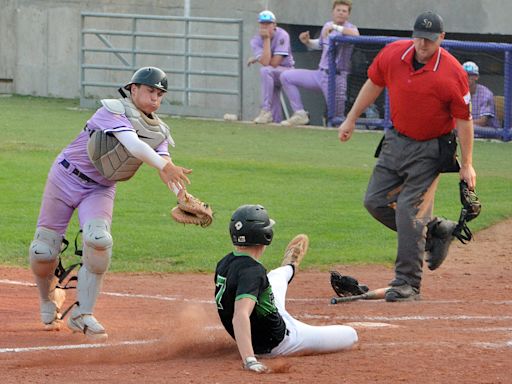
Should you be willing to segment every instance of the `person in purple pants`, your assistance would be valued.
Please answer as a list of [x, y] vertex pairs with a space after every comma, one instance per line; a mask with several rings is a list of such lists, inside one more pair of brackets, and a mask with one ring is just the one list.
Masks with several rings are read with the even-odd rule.
[[261, 64], [260, 71], [261, 97], [261, 110], [258, 116], [253, 121], [258, 124], [265, 124], [273, 122], [281, 122], [283, 118], [282, 110], [280, 100], [280, 93], [281, 89], [280, 74], [294, 66], [294, 61], [291, 49], [289, 34], [283, 29], [276, 26], [276, 17], [271, 11], [265, 10], [260, 13], [258, 17], [259, 27], [259, 33], [252, 38], [250, 42], [253, 56], [248, 61], [248, 66], [257, 62]]
[[[322, 50], [321, 59], [317, 70], [295, 69], [283, 72], [280, 79], [284, 91], [294, 113], [290, 118], [281, 122], [282, 125], [304, 125], [309, 123], [309, 117], [302, 102], [299, 88], [310, 90], [323, 93], [326, 103], [328, 99], [328, 57], [329, 37], [335, 35], [345, 35], [358, 36], [359, 32], [356, 26], [348, 21], [352, 6], [352, 0], [334, 0], [332, 8], [332, 21], [325, 22], [319, 39], [311, 39], [309, 31], [303, 32], [299, 35], [299, 40], [310, 49]], [[347, 86], [347, 78], [350, 68], [353, 46], [349, 44], [341, 44], [338, 48], [336, 60], [336, 105], [335, 116], [343, 117], [344, 115]]]
[[74, 332], [82, 332], [91, 340], [102, 341], [107, 340], [107, 332], [93, 314], [104, 276], [110, 264], [113, 242], [111, 234], [112, 215], [117, 181], [126, 180], [133, 176], [143, 162], [158, 170], [161, 181], [177, 194], [190, 182], [187, 176], [192, 170], [173, 164], [168, 149], [169, 144], [174, 145], [168, 126], [155, 114], [167, 90], [167, 77], [163, 71], [154, 67], [143, 67], [134, 73], [130, 82], [123, 88], [130, 92], [129, 98], [121, 88], [122, 99], [101, 99], [102, 105], [88, 121], [85, 127], [73, 141], [58, 155], [49, 172], [45, 188], [34, 238], [29, 247], [29, 261], [39, 291], [41, 319], [46, 330], [60, 330], [62, 323], [62, 308], [65, 298], [64, 290], [57, 287], [58, 281], [55, 273], [65, 234], [73, 212], [77, 210], [80, 227], [83, 232], [83, 248], [82, 265], [77, 274], [77, 304], [68, 316], [67, 325]]

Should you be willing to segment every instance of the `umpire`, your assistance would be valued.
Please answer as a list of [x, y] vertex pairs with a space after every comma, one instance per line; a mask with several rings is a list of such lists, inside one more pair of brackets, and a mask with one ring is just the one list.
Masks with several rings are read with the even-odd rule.
[[[387, 130], [376, 154], [378, 159], [367, 189], [364, 204], [373, 217], [389, 228], [397, 232], [398, 246], [395, 264], [395, 277], [390, 283], [391, 287], [386, 294], [386, 302], [419, 300], [425, 244], [426, 225], [432, 218], [433, 204], [440, 173], [458, 171], [461, 179], [466, 181], [470, 189], [474, 189], [476, 182], [476, 174], [472, 164], [473, 140], [473, 124], [470, 111], [470, 95], [467, 77], [459, 62], [440, 46], [445, 36], [442, 18], [434, 12], [428, 11], [419, 15], [415, 21], [412, 40], [402, 40], [391, 43], [381, 50], [368, 70], [368, 77], [346, 119], [339, 127], [339, 139], [343, 142], [349, 140], [355, 128], [356, 121], [363, 111], [375, 101], [384, 88], [388, 89], [390, 99], [392, 128]], [[455, 131], [461, 148], [461, 167], [455, 159], [456, 149]]]

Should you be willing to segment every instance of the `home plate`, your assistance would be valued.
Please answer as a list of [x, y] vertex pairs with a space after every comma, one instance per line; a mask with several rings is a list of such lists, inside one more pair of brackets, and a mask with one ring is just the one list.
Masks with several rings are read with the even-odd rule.
[[390, 327], [395, 328], [399, 326], [397, 325], [393, 325], [388, 323], [372, 322], [351, 322], [345, 324], [353, 327], [364, 328], [379, 328]]

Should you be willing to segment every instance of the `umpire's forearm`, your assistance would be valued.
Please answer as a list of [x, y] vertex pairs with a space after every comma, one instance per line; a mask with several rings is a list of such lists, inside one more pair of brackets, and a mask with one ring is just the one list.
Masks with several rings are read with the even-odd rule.
[[465, 120], [457, 119], [456, 122], [457, 132], [461, 149], [461, 166], [472, 166], [473, 160], [472, 156], [473, 152], [474, 131], [473, 126], [473, 122], [470, 120]]
[[459, 173], [461, 179], [466, 181], [470, 190], [474, 190], [476, 183], [476, 173], [473, 167], [473, 150], [474, 132], [472, 120], [468, 120], [456, 119], [456, 125], [461, 152], [461, 168]]

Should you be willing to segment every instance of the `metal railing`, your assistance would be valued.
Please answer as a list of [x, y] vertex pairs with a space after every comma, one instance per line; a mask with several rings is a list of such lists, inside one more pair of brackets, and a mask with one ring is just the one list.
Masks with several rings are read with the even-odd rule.
[[[81, 18], [80, 75], [80, 106], [85, 107], [93, 107], [98, 105], [98, 100], [106, 96], [112, 97], [112, 91], [127, 83], [134, 71], [143, 66], [158, 66], [168, 75], [169, 90], [159, 112], [177, 115], [209, 117], [219, 117], [227, 111], [241, 116], [243, 100], [242, 20], [232, 19], [206, 18], [83, 12]], [[223, 98], [223, 108], [219, 108], [219, 98]]]

